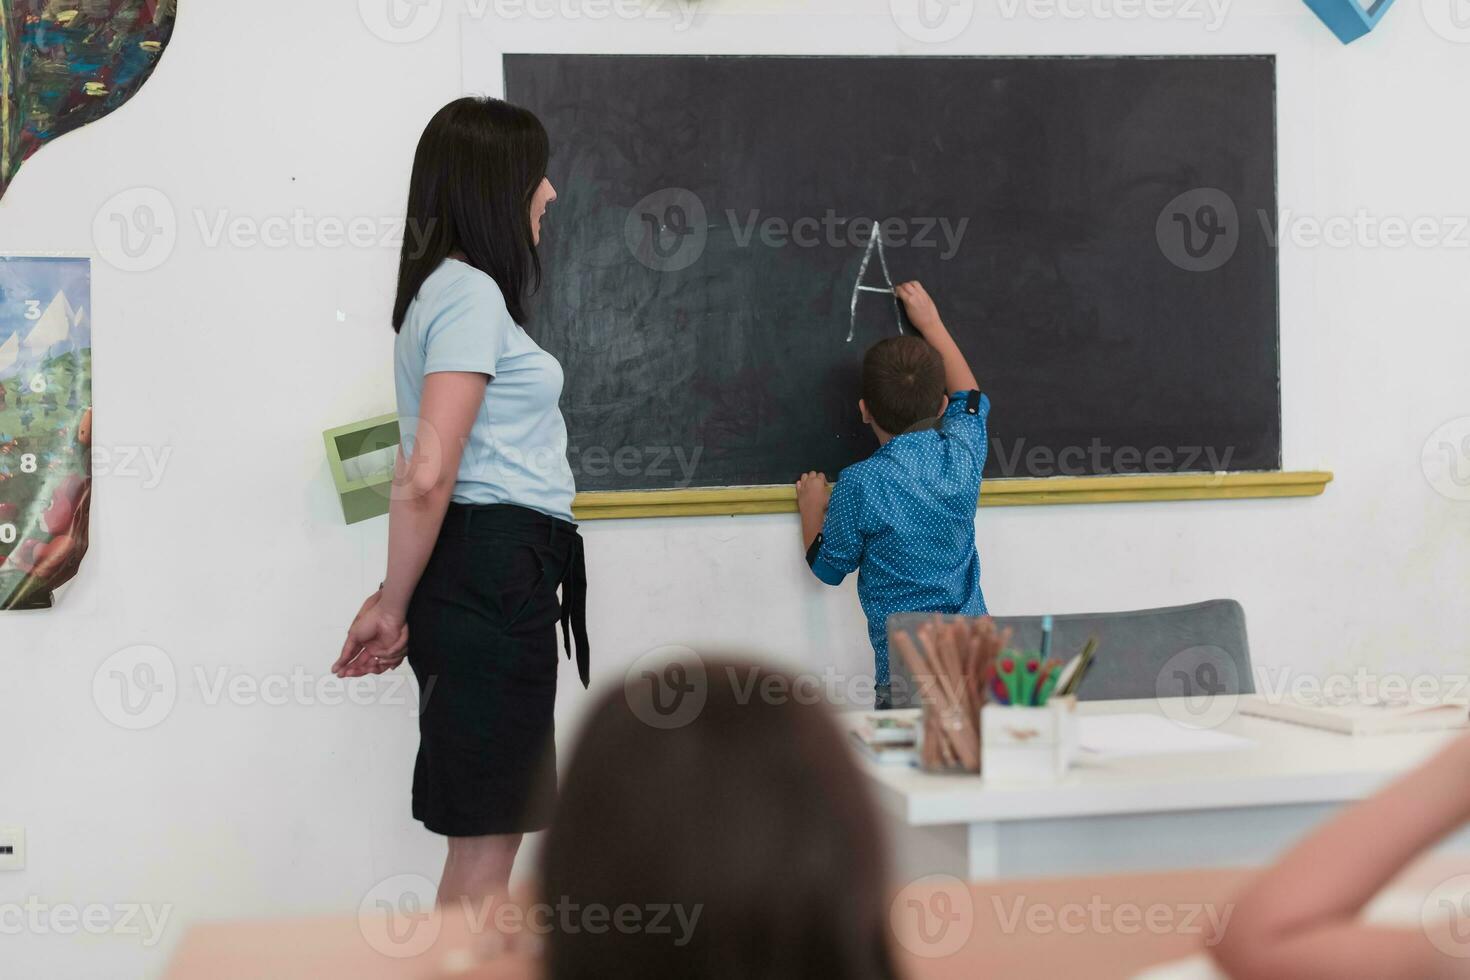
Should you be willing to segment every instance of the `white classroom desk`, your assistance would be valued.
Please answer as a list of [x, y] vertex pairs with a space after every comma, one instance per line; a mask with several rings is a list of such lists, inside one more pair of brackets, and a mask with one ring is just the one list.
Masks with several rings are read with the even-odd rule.
[[[929, 774], [908, 766], [885, 766], [859, 758], [890, 825], [897, 873], [906, 881], [937, 872], [970, 880], [1121, 873], [1264, 864], [1347, 802], [1361, 800], [1463, 732], [1349, 736], [1273, 720], [1236, 714], [1216, 729], [1253, 740], [1251, 747], [1234, 750], [1103, 759], [1083, 753], [1064, 780], [1045, 784], [1001, 784], [968, 775]], [[1163, 713], [1159, 700], [1082, 702], [1080, 714]], [[1451, 839], [1449, 851], [1470, 851], [1470, 833]]]

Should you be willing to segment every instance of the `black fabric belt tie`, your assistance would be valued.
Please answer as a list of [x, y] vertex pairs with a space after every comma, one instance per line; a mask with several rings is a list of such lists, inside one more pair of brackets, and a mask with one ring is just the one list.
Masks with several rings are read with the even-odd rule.
[[573, 654], [573, 640], [575, 640], [577, 668], [584, 688], [590, 687], [590, 651], [586, 620], [587, 578], [584, 543], [580, 533], [573, 527], [570, 533], [571, 539], [569, 552], [560, 586], [562, 591], [562, 612], [561, 623], [565, 651], [569, 660]]
[[561, 625], [567, 658], [572, 658], [574, 641], [579, 675], [585, 689], [590, 686], [590, 649], [586, 620], [586, 600], [588, 584], [583, 540], [576, 524], [516, 505], [506, 504], [471, 505], [450, 503], [449, 512], [462, 522], [463, 534], [470, 535], [472, 527], [486, 527], [507, 532], [516, 541], [531, 540], [548, 547], [563, 560], [561, 581], [555, 584], [561, 590]]

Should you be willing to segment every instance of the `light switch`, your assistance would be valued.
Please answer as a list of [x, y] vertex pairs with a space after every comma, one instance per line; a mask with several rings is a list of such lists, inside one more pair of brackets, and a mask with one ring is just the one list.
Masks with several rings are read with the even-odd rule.
[[0, 827], [0, 872], [25, 870], [25, 834], [23, 828], [13, 827]]

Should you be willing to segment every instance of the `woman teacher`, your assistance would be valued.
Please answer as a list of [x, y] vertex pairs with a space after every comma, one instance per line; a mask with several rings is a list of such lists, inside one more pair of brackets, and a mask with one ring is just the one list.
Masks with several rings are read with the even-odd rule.
[[358, 613], [333, 671], [344, 678], [385, 672], [408, 660], [421, 687], [420, 744], [413, 779], [413, 813], [427, 828], [448, 838], [448, 854], [438, 902], [504, 892], [523, 834], [546, 827], [555, 799], [554, 703], [558, 668], [556, 625], [561, 621], [569, 655], [575, 637], [581, 681], [588, 683], [583, 547], [571, 511], [576, 486], [567, 461], [567, 432], [559, 408], [563, 370], [525, 331], [524, 295], [540, 285], [539, 243], [542, 217], [557, 195], [547, 177], [549, 137], [533, 113], [498, 100], [467, 97], [447, 105], [428, 124], [415, 155], [395, 309], [395, 381], [402, 437], [390, 507], [387, 579]]

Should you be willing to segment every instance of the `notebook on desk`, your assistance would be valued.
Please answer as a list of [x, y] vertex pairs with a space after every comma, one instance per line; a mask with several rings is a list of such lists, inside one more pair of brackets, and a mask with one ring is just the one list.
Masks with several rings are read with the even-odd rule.
[[1359, 696], [1337, 697], [1327, 696], [1279, 698], [1256, 695], [1241, 697], [1238, 707], [1242, 714], [1273, 719], [1351, 735], [1362, 735], [1423, 732], [1467, 727], [1470, 723], [1470, 703], [1459, 699], [1428, 702]]
[[921, 713], [920, 709], [900, 709], [880, 712], [864, 712], [856, 725], [849, 730], [849, 736], [856, 748], [865, 756], [875, 762], [886, 765], [910, 765], [915, 761], [917, 736]]

